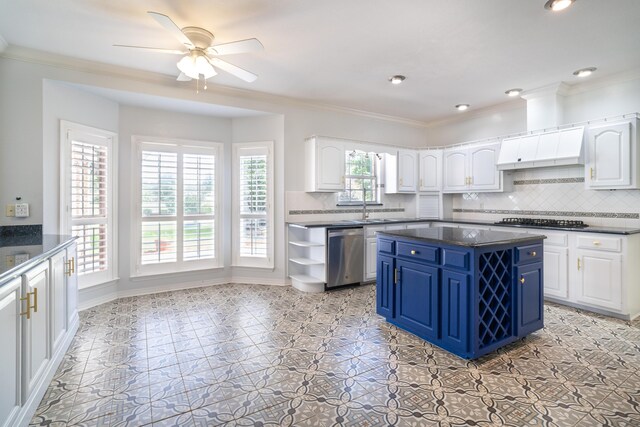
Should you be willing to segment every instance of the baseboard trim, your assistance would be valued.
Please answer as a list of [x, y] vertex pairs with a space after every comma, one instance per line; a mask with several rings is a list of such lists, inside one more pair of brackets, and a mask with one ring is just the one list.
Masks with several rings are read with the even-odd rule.
[[[157, 286], [120, 290], [114, 289], [112, 292], [93, 298], [84, 299], [82, 289], [80, 295], [79, 311], [83, 311], [105, 303], [111, 302], [121, 298], [140, 296], [158, 293], [205, 287], [235, 283], [274, 286], [291, 286], [285, 279], [270, 279], [251, 277], [233, 277], [211, 280], [202, 280], [193, 282], [168, 284]], [[86, 288], [86, 290], [91, 290], [94, 288]]]

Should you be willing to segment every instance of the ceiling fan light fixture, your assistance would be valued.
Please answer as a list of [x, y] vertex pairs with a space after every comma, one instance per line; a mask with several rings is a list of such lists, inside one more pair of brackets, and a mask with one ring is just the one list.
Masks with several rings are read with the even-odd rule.
[[394, 75], [388, 79], [389, 81], [390, 82], [395, 85], [401, 84], [406, 78], [405, 76], [401, 75]]
[[217, 73], [205, 54], [197, 51], [195, 51], [190, 54], [183, 57], [177, 64], [178, 69], [186, 75], [194, 79], [199, 79], [200, 75], [204, 76], [205, 80], [216, 75]]
[[189, 77], [193, 79], [199, 79], [199, 74], [196, 67], [196, 56], [192, 54], [188, 54], [190, 55], [186, 55], [178, 61], [177, 66], [180, 71]]
[[454, 107], [459, 111], [463, 111], [467, 110], [470, 106], [469, 104], [459, 104]]
[[521, 94], [523, 90], [520, 88], [513, 88], [515, 89], [510, 89], [506, 91], [504, 93], [510, 97], [515, 97]]
[[580, 69], [573, 72], [573, 75], [578, 77], [581, 78], [587, 77], [594, 73], [597, 69], [596, 67], [589, 67], [581, 69]]
[[567, 8], [572, 5], [575, 1], [576, 0], [548, 0], [545, 4], [544, 8], [555, 12], [563, 10]]

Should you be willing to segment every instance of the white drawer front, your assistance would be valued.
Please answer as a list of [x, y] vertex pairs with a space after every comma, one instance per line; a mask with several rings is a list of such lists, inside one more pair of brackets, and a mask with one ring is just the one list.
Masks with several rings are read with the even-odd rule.
[[385, 226], [366, 226], [365, 229], [365, 236], [368, 237], [376, 237], [377, 232], [385, 230]]
[[622, 248], [622, 238], [606, 237], [598, 236], [595, 232], [593, 235], [579, 235], [577, 238], [577, 247], [583, 249], [590, 249], [608, 251], [616, 252], [620, 252]]
[[548, 245], [564, 247], [568, 246], [568, 235], [566, 234], [547, 233], [546, 230], [542, 230], [541, 234], [547, 235], [547, 239], [544, 240], [544, 245]]

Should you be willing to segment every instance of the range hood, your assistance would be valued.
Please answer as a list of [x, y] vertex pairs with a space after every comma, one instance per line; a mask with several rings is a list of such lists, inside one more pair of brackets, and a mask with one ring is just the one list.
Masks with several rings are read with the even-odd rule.
[[[558, 125], [562, 122], [563, 101], [568, 88], [564, 83], [560, 83], [541, 88], [521, 95], [527, 102], [527, 127], [530, 133], [523, 136], [503, 139], [497, 165], [499, 170], [509, 170], [552, 166], [584, 164], [583, 145], [584, 127], [578, 127], [558, 129]], [[535, 132], [534, 129], [546, 129], [548, 130]]]
[[576, 127], [561, 130], [512, 138], [507, 138], [502, 140], [497, 166], [499, 170], [507, 170], [554, 166], [584, 164], [583, 147], [584, 127]]

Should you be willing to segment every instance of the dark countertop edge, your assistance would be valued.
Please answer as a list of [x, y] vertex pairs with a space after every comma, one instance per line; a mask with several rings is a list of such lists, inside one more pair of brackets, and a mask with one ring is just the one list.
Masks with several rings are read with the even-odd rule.
[[420, 222], [434, 222], [447, 223], [466, 224], [488, 226], [496, 226], [508, 228], [514, 228], [537, 229], [555, 231], [574, 232], [597, 233], [603, 234], [626, 235], [640, 234], [640, 228], [632, 228], [626, 229], [601, 227], [597, 226], [578, 229], [572, 228], [547, 227], [543, 226], [522, 226], [502, 224], [496, 224], [490, 221], [451, 219], [438, 219], [416, 218], [414, 219], [408, 218], [406, 219], [396, 219], [385, 222], [378, 222], [363, 224], [341, 224], [338, 222], [287, 222], [287, 224], [303, 228], [317, 228], [321, 227], [330, 228], [358, 228], [368, 226], [372, 226], [396, 224]]
[[23, 263], [16, 266], [12, 269], [0, 274], [0, 286], [1, 286], [13, 279], [20, 277], [25, 272], [34, 267], [35, 265], [71, 245], [78, 237], [68, 236], [68, 238], [62, 243], [53, 248], [34, 257]]
[[404, 230], [396, 230], [392, 231], [382, 231], [378, 232], [378, 235], [384, 235], [411, 240], [419, 242], [425, 242], [442, 244], [452, 246], [456, 246], [472, 248], [476, 248], [511, 244], [532, 243], [546, 239], [546, 236], [540, 235], [525, 236], [517, 238], [512, 238], [504, 240], [500, 240], [484, 243], [468, 243], [457, 241], [453, 241], [434, 238], [429, 238], [413, 236], [409, 236], [397, 232], [406, 231]]

